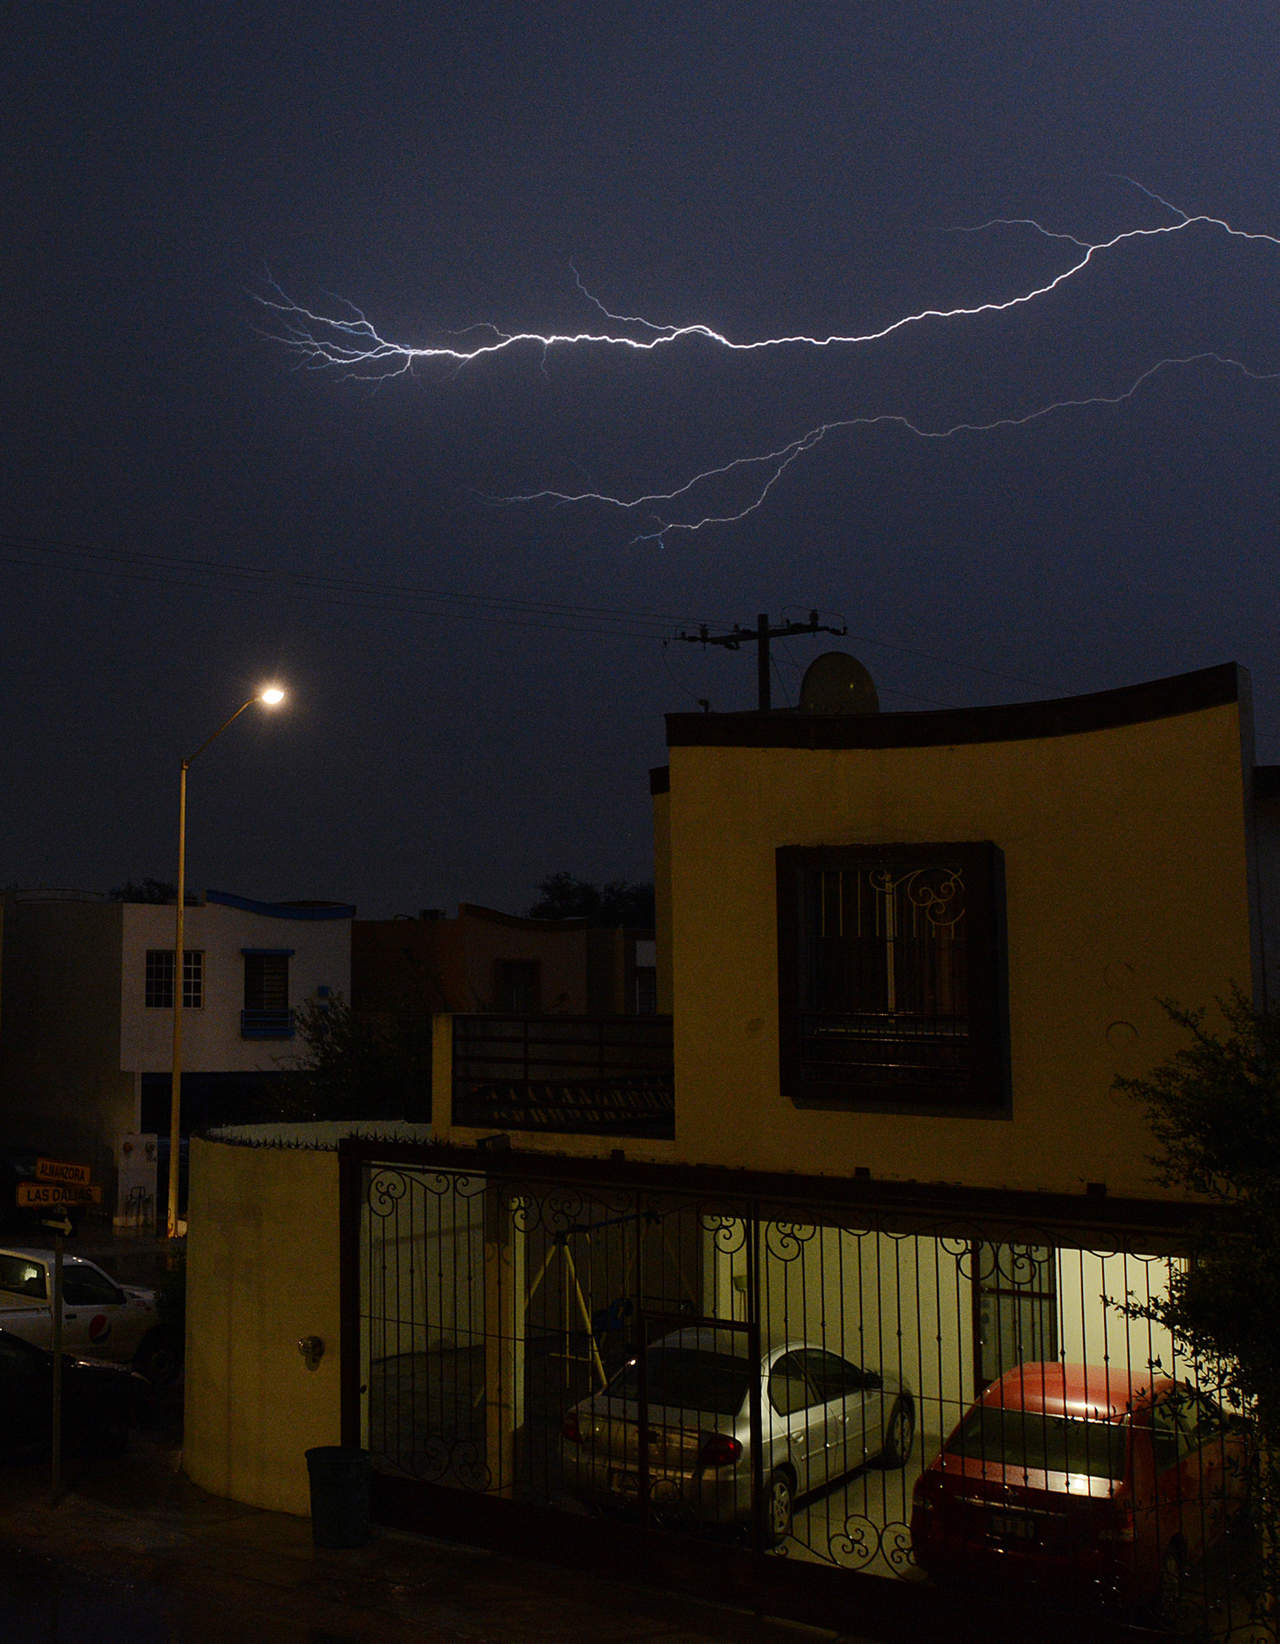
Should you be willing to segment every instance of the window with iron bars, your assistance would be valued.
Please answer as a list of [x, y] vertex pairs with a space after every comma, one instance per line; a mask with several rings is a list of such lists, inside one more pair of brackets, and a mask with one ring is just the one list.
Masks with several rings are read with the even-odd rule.
[[243, 1007], [241, 1013], [241, 1038], [293, 1038], [294, 1023], [289, 1001], [289, 963], [293, 950], [243, 949], [244, 969]]
[[779, 849], [777, 856], [781, 1078], [784, 1094], [799, 1104], [996, 1113], [1007, 1107], [1002, 858], [994, 844], [969, 844]]

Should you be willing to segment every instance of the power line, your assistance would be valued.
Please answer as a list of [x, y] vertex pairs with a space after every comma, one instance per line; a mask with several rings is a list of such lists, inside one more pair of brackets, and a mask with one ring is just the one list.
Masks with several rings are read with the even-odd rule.
[[755, 643], [757, 647], [757, 691], [759, 711], [766, 712], [771, 706], [771, 684], [770, 641], [776, 638], [823, 632], [843, 636], [848, 629], [820, 623], [818, 610], [812, 610], [804, 623], [786, 622], [771, 626], [767, 614], [758, 614], [755, 629], [746, 629], [735, 623], [731, 632], [713, 635], [704, 623], [695, 634], [681, 633], [675, 637], [681, 640], [738, 650], [744, 643]]
[[59, 569], [188, 587], [218, 586], [232, 592], [259, 594], [286, 584], [325, 603], [353, 608], [405, 610], [407, 600], [419, 612], [453, 619], [486, 620], [514, 626], [561, 627], [564, 631], [610, 634], [643, 639], [666, 637], [674, 627], [691, 621], [687, 615], [641, 609], [622, 609], [560, 601], [544, 601], [428, 588], [416, 583], [309, 572], [98, 546], [91, 544], [0, 533], [0, 562], [38, 571], [51, 571], [48, 555], [85, 563], [60, 564]]
[[[267, 590], [286, 587], [330, 607], [379, 613], [432, 615], [449, 621], [468, 621], [596, 636], [643, 640], [700, 639], [702, 628], [729, 627], [727, 619], [634, 608], [630, 609], [428, 588], [414, 582], [327, 574], [135, 549], [112, 548], [92, 543], [16, 533], [0, 533], [0, 564], [47, 574], [59, 571], [202, 589], [213, 587], [231, 594], [262, 596]], [[851, 640], [975, 675], [1048, 690], [1045, 682], [889, 639], [853, 633]], [[842, 617], [819, 625], [821, 631], [848, 633]], [[915, 701], [933, 701], [885, 684], [885, 689]], [[819, 631], [803, 623], [786, 625], [789, 633]], [[751, 629], [735, 631], [739, 640], [757, 637]], [[699, 631], [693, 634], [676, 632], [691, 626]], [[810, 624], [821, 613], [809, 612]]]

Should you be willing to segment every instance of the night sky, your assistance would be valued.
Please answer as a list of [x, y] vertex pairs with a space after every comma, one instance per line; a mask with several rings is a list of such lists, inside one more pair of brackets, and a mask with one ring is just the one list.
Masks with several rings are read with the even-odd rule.
[[[339, 897], [373, 917], [470, 900], [522, 911], [545, 875], [651, 878], [648, 769], [664, 762], [663, 713], [753, 706], [755, 651], [702, 650], [676, 634], [808, 615], [850, 630], [775, 646], [774, 703], [792, 703], [811, 657], [842, 644], [866, 662], [890, 711], [1061, 696], [1238, 659], [1254, 676], [1259, 758], [1280, 761], [1276, 461], [1280, 416], [1280, 5], [1229, 1], [1026, 3], [512, 3], [234, 6], [30, 1], [6, 7], [3, 472], [0, 493], [0, 883], [94, 889], [175, 873], [178, 763], [262, 682], [278, 675], [292, 698], [275, 716], [253, 708], [192, 766], [188, 882], [264, 898]], [[501, 334], [604, 333], [653, 343], [660, 327], [706, 327], [655, 347], [522, 342], [475, 359], [327, 370], [290, 348], [280, 292], [318, 315], [365, 319], [389, 343], [468, 350]], [[730, 349], [714, 339], [863, 337], [919, 311], [1009, 303], [1121, 234], [1054, 290], [1004, 311], [919, 320], [875, 341]], [[742, 466], [665, 504], [503, 500], [543, 491], [634, 498], [682, 489], [698, 473], [785, 448], [826, 426], [761, 495], [769, 466]]]

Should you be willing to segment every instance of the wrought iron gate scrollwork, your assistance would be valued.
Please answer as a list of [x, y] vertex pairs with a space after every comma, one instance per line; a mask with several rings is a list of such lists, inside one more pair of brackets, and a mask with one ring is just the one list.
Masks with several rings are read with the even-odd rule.
[[[1093, 1364], [1128, 1374], [1170, 1372], [1194, 1381], [1194, 1370], [1148, 1320], [1127, 1316], [1115, 1302], [1160, 1296], [1177, 1256], [1141, 1246], [1151, 1235], [1030, 1227], [1024, 1221], [931, 1216], [926, 1202], [891, 1219], [810, 1198], [786, 1203], [772, 1181], [768, 1201], [653, 1181], [559, 1180], [544, 1161], [535, 1174], [513, 1159], [483, 1170], [369, 1156], [360, 1167], [358, 1276], [362, 1433], [377, 1473], [562, 1514], [566, 1537], [588, 1521], [624, 1540], [638, 1529], [706, 1538], [782, 1560], [901, 1583], [928, 1584], [911, 1542], [914, 1488], [989, 1380], [1022, 1363]], [[1188, 1577], [1203, 1619], [1247, 1609], [1245, 1576], [1227, 1560]], [[738, 1365], [746, 1400], [736, 1415], [691, 1401], [706, 1359], [721, 1377]]]
[[393, 1215], [399, 1202], [408, 1191], [408, 1181], [404, 1172], [399, 1170], [382, 1169], [370, 1175], [367, 1197], [368, 1207], [374, 1215], [385, 1218]]
[[828, 1544], [832, 1562], [844, 1568], [861, 1570], [867, 1568], [879, 1557], [897, 1575], [914, 1566], [911, 1550], [909, 1527], [901, 1522], [888, 1525], [879, 1525], [867, 1516], [846, 1518], [843, 1530], [831, 1535]]
[[817, 1231], [815, 1227], [799, 1223], [771, 1221], [765, 1224], [764, 1248], [768, 1256], [781, 1261], [796, 1260], [802, 1255], [805, 1245], [816, 1236]]

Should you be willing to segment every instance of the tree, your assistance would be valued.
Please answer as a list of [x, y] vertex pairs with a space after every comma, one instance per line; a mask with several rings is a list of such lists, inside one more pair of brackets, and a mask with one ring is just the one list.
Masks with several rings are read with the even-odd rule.
[[176, 899], [176, 883], [148, 877], [140, 882], [128, 881], [111, 889], [109, 895], [112, 900], [131, 903], [156, 904], [171, 903]]
[[[1224, 1026], [1216, 1030], [1206, 1025], [1206, 1013], [1165, 1004], [1172, 1019], [1185, 1030], [1189, 1040], [1172, 1058], [1145, 1076], [1118, 1080], [1118, 1088], [1143, 1105], [1160, 1150], [1154, 1158], [1162, 1184], [1189, 1189], [1207, 1199], [1206, 1211], [1195, 1232], [1190, 1262], [1172, 1273], [1167, 1296], [1142, 1304], [1130, 1298], [1122, 1307], [1128, 1315], [1164, 1324], [1203, 1375], [1214, 1377], [1254, 1431], [1262, 1461], [1259, 1478], [1264, 1525], [1274, 1523], [1280, 1503], [1280, 1010], [1257, 1011], [1238, 990], [1219, 1004]], [[1274, 1593], [1280, 1569], [1280, 1546], [1267, 1548], [1269, 1587]]]
[[303, 1049], [272, 1085], [276, 1116], [293, 1121], [368, 1118], [401, 1118], [424, 1122], [430, 1115], [431, 1069], [431, 1034], [429, 1018], [405, 1016], [372, 1019], [358, 1014], [340, 994], [321, 1000], [308, 1000], [295, 1014], [296, 1030]]
[[1199, 1355], [1220, 1362], [1230, 1375], [1232, 1389], [1280, 1434], [1280, 1012], [1256, 1012], [1238, 991], [1220, 1004], [1226, 1027], [1218, 1033], [1205, 1026], [1205, 1012], [1165, 1006], [1190, 1039], [1170, 1060], [1143, 1077], [1117, 1081], [1120, 1089], [1143, 1104], [1161, 1152], [1154, 1158], [1163, 1185], [1188, 1188], [1222, 1208], [1219, 1214], [1204, 1217], [1197, 1232], [1195, 1260], [1174, 1276], [1167, 1299], [1151, 1304], [1157, 1315]]
[[527, 910], [527, 917], [550, 919], [584, 919], [593, 927], [651, 929], [655, 921], [654, 886], [648, 883], [635, 883], [622, 879], [608, 882], [602, 886], [581, 880], [565, 871], [544, 878], [538, 885], [541, 899]]

